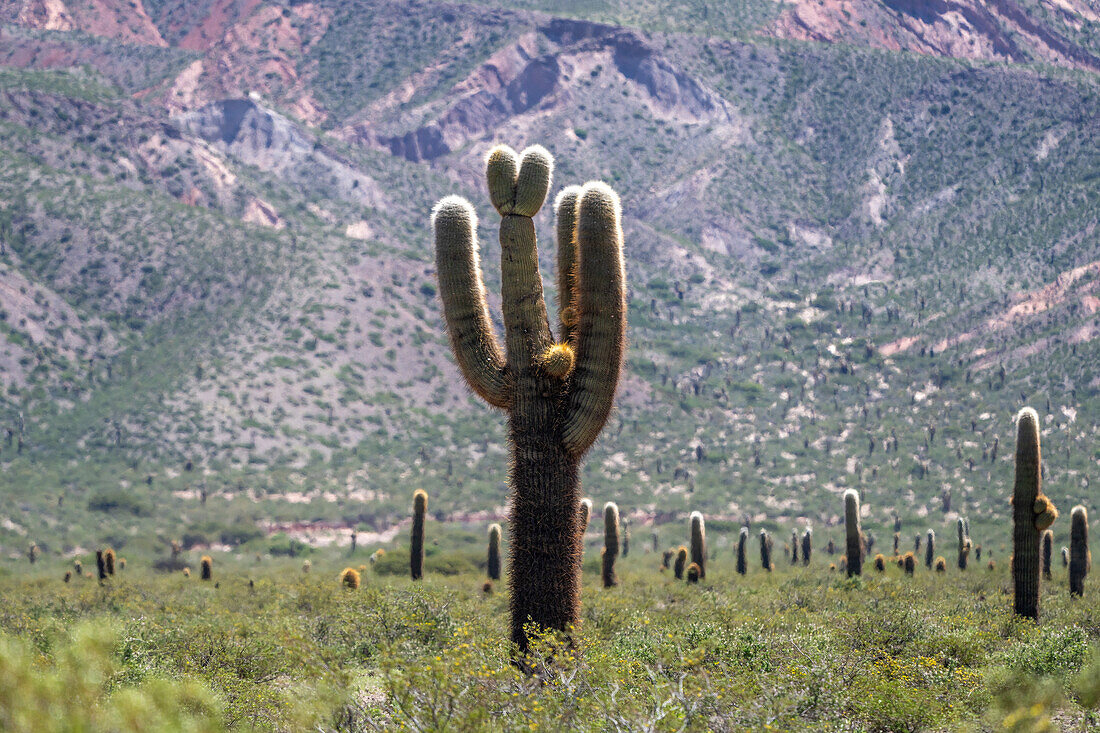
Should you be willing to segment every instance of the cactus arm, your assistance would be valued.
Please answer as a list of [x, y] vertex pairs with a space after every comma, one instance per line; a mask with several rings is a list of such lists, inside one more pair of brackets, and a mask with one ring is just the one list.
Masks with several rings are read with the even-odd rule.
[[580, 186], [569, 186], [561, 191], [555, 200], [557, 255], [557, 276], [559, 319], [559, 338], [561, 342], [573, 344], [576, 338], [578, 318], [576, 303], [576, 206], [582, 190]]
[[455, 358], [464, 377], [473, 390], [490, 404], [499, 408], [508, 408], [510, 401], [511, 391], [503, 354], [490, 318], [480, 271], [476, 232], [477, 218], [472, 206], [462, 197], [450, 196], [440, 201], [433, 210], [432, 221], [436, 251], [436, 263], [445, 320]]
[[577, 208], [576, 242], [578, 255], [576, 301], [579, 312], [576, 341], [576, 360], [569, 393], [563, 436], [566, 448], [576, 455], [583, 454], [593, 443], [609, 417], [620, 374], [625, 342], [626, 305], [625, 300], [625, 276], [619, 199], [612, 189], [601, 183], [589, 183], [584, 187]]

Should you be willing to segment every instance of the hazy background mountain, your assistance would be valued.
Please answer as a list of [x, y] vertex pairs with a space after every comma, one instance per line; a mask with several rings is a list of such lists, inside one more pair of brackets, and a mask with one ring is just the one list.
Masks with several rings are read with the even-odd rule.
[[[1100, 5], [1084, 0], [830, 0], [806, 2], [537, 2], [497, 3], [223, 0], [3, 0], [0, 11], [0, 549], [15, 555], [32, 539], [53, 552], [100, 541], [149, 543], [186, 534], [191, 541], [233, 544], [276, 532], [323, 543], [355, 526], [385, 533], [405, 512], [414, 488], [427, 488], [438, 515], [477, 518], [504, 511], [507, 460], [501, 418], [468, 394], [454, 368], [440, 320], [427, 218], [433, 201], [453, 191], [471, 198], [482, 217], [483, 263], [490, 292], [500, 292], [496, 222], [482, 184], [482, 156], [496, 142], [546, 145], [557, 158], [556, 186], [603, 177], [623, 194], [630, 292], [630, 352], [619, 409], [585, 467], [586, 492], [643, 515], [671, 519], [691, 506], [732, 521], [830, 523], [838, 514], [840, 491], [857, 486], [875, 523], [899, 506], [915, 531], [964, 511], [980, 524], [1006, 516], [1016, 409], [1030, 403], [1043, 414], [1048, 494], [1064, 509], [1082, 500], [1098, 515], [1098, 493], [1088, 482], [1100, 459], [1095, 417], [1100, 401]], [[543, 247], [543, 271], [552, 297], [553, 250]]]

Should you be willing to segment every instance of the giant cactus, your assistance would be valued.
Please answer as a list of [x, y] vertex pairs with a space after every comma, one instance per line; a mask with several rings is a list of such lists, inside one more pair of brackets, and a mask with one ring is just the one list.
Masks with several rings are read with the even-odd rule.
[[773, 541], [770, 535], [765, 529], [761, 529], [760, 538], [761, 566], [764, 570], [770, 572], [774, 570], [774, 565], [772, 558]]
[[861, 575], [863, 559], [863, 545], [860, 521], [860, 505], [858, 492], [853, 489], [847, 489], [844, 494], [846, 541], [847, 573], [849, 577], [856, 575]]
[[490, 580], [499, 580], [501, 569], [500, 549], [502, 532], [500, 524], [495, 523], [490, 525], [488, 532], [487, 574]]
[[615, 587], [618, 583], [614, 565], [620, 551], [619, 524], [619, 511], [617, 505], [613, 502], [606, 502], [604, 510], [605, 545], [602, 553], [602, 576], [604, 588]]
[[812, 528], [807, 528], [804, 532], [802, 538], [802, 562], [804, 566], [808, 566], [810, 563], [812, 551]]
[[957, 520], [957, 567], [961, 570], [966, 570], [971, 546], [970, 540], [968, 534], [968, 523], [961, 516]]
[[700, 511], [693, 511], [690, 516], [690, 561], [699, 567], [699, 579], [705, 578], [705, 573], [707, 554], [704, 517]]
[[1038, 414], [1031, 408], [1025, 407], [1018, 413], [1015, 477], [1013, 499], [1013, 555], [1011, 564], [1014, 586], [1014, 610], [1017, 615], [1038, 620], [1040, 575], [1040, 533], [1049, 527], [1057, 517], [1057, 509], [1042, 492], [1041, 452]]
[[1041, 575], [1044, 580], [1052, 580], [1052, 567], [1054, 536], [1052, 530], [1048, 529], [1041, 534]]
[[1091, 563], [1091, 556], [1088, 546], [1088, 524], [1087, 511], [1083, 505], [1078, 505], [1071, 511], [1071, 529], [1069, 571], [1070, 592], [1072, 596], [1082, 596], [1085, 578], [1090, 569]]
[[737, 549], [736, 572], [743, 576], [747, 574], [747, 554], [748, 528], [743, 526], [740, 530]]
[[531, 147], [518, 156], [509, 148], [499, 145], [487, 157], [487, 178], [491, 201], [502, 217], [500, 232], [504, 350], [500, 346], [491, 321], [479, 268], [475, 212], [466, 200], [453, 196], [442, 199], [432, 212], [437, 268], [446, 323], [457, 362], [470, 387], [491, 405], [506, 410], [511, 458], [511, 637], [523, 651], [528, 647], [523, 625], [532, 621], [544, 628], [567, 630], [579, 621], [579, 464], [608, 419], [620, 375], [626, 322], [625, 281], [619, 201], [614, 191], [601, 182], [566, 188], [556, 199], [559, 312], [558, 338], [553, 337], [544, 303], [533, 219], [549, 191], [553, 159], [542, 147]]
[[428, 498], [427, 494], [423, 489], [418, 489], [414, 492], [413, 501], [413, 519], [410, 540], [410, 574], [412, 581], [422, 580], [425, 553], [424, 540], [425, 520]]
[[926, 549], [925, 554], [925, 565], [930, 571], [933, 567], [935, 556], [935, 530], [929, 529], [927, 533]]

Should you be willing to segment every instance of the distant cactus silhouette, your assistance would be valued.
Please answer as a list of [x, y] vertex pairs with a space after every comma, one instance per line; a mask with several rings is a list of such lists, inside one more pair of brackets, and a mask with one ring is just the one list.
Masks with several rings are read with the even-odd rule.
[[1042, 467], [1038, 414], [1028, 406], [1019, 411], [1017, 419], [1016, 471], [1013, 498], [1013, 545], [1012, 570], [1014, 586], [1014, 611], [1017, 615], [1038, 620], [1040, 574], [1040, 533], [1052, 525], [1057, 516], [1057, 509], [1042, 492]]
[[837, 564], [833, 563], [829, 563], [829, 572], [833, 572], [837, 571]]
[[501, 558], [500, 554], [501, 534], [501, 528], [499, 524], [493, 523], [488, 530], [488, 544], [487, 573], [490, 580], [499, 580], [501, 572]]
[[893, 535], [893, 555], [899, 555], [900, 539], [900, 533], [896, 531]]
[[847, 571], [847, 557], [848, 556], [844, 555], [839, 557], [838, 566], [840, 571], [845, 572]]
[[811, 528], [807, 528], [804, 532], [802, 538], [802, 564], [807, 567], [810, 564], [812, 552], [812, 532]]
[[946, 559], [941, 556], [936, 558], [935, 565], [935, 571], [939, 573], [945, 573], [947, 568]]
[[71, 581], [72, 575], [72, 571], [67, 570], [64, 575], [63, 579], [64, 583], [68, 583]]
[[662, 557], [662, 570], [670, 568], [672, 559], [675, 555], [676, 551], [672, 549], [668, 549], [663, 552]]
[[619, 511], [617, 505], [613, 502], [606, 502], [604, 509], [604, 548], [602, 554], [602, 578], [604, 588], [614, 587], [619, 583], [615, 572], [615, 562], [619, 553]]
[[202, 556], [200, 562], [201, 571], [200, 578], [201, 580], [208, 581], [212, 579], [212, 558], [209, 556]]
[[994, 560], [990, 559], [988, 563], [987, 567], [989, 571], [994, 571], [995, 569], [995, 564]]
[[737, 549], [737, 557], [736, 572], [743, 576], [747, 574], [747, 544], [749, 531], [747, 527], [741, 527], [739, 534]]
[[115, 574], [116, 566], [116, 556], [114, 550], [108, 547], [104, 553], [104, 558], [105, 568], [107, 575], [112, 576]]
[[966, 570], [971, 544], [968, 534], [967, 524], [962, 517], [957, 519], [957, 567], [961, 570]]
[[692, 563], [698, 566], [700, 579], [705, 578], [705, 574], [707, 555], [705, 527], [704, 517], [701, 512], [693, 511], [690, 516], [690, 558]]
[[352, 590], [360, 588], [360, 574], [355, 568], [347, 567], [341, 572], [340, 581], [344, 587]]
[[1069, 548], [1064, 546], [1061, 549], [1062, 564], [1064, 568], [1068, 568], [1069, 564]]
[[182, 569], [182, 573], [184, 576], [189, 578], [191, 574], [190, 568], [189, 567], [185, 567]]
[[99, 581], [104, 581], [107, 577], [106, 564], [103, 550], [97, 550], [96, 553], [97, 575]]
[[799, 541], [797, 533], [797, 530], [792, 530], [790, 545], [791, 551], [791, 565], [798, 565], [799, 545]]
[[874, 569], [879, 572], [885, 572], [886, 569], [885, 564], [885, 557], [881, 553], [877, 553], [874, 558]]
[[83, 574], [83, 569], [82, 562], [78, 559], [74, 561], [74, 572], [76, 576], [81, 577]]
[[858, 492], [853, 489], [847, 489], [844, 494], [846, 545], [847, 569], [848, 576], [861, 575], [863, 558], [863, 541], [860, 518], [860, 505]]
[[685, 568], [688, 558], [688, 549], [681, 545], [677, 550], [676, 557], [674, 563], [674, 575], [677, 580], [683, 580]]
[[622, 549], [621, 555], [624, 559], [629, 555], [629, 546], [631, 535], [629, 518], [624, 518], [622, 522], [622, 539], [621, 543]]
[[458, 366], [473, 390], [491, 405], [506, 411], [511, 452], [510, 580], [511, 637], [523, 653], [527, 650], [526, 624], [567, 632], [579, 622], [579, 535], [578, 514], [580, 462], [605, 425], [612, 408], [624, 353], [626, 316], [624, 265], [619, 197], [602, 182], [564, 189], [555, 202], [558, 253], [559, 335], [552, 334], [543, 297], [533, 218], [541, 207], [550, 187], [553, 160], [542, 147], [530, 147], [519, 156], [507, 146], [496, 146], [487, 158], [487, 178], [491, 201], [502, 218], [500, 228], [502, 301], [506, 348], [500, 346], [489, 313], [480, 271], [474, 208], [456, 195], [441, 200], [432, 211], [437, 269], [445, 319]]
[[766, 571], [770, 572], [774, 570], [774, 564], [772, 561], [773, 540], [766, 530], [762, 529], [760, 533], [760, 547], [762, 568]]
[[33, 565], [37, 560], [39, 556], [39, 549], [36, 543], [32, 542], [28, 545], [28, 550], [27, 552], [29, 563]]
[[119, 558], [118, 563], [118, 567], [120, 571], [125, 571], [127, 562], [125, 558]]
[[1052, 530], [1048, 529], [1041, 533], [1041, 549], [1040, 553], [1042, 578], [1048, 580], [1052, 580], [1052, 571], [1053, 549], [1054, 535]]
[[1088, 544], [1088, 520], [1086, 508], [1082, 505], [1076, 505], [1071, 512], [1071, 530], [1069, 570], [1069, 582], [1071, 596], [1083, 596], [1084, 582], [1086, 576], [1091, 569], [1091, 555]]
[[423, 489], [417, 489], [413, 496], [413, 518], [411, 531], [410, 552], [410, 574], [413, 581], [422, 580], [425, 552], [425, 518], [427, 509], [428, 495]]
[[830, 555], [830, 556], [834, 555], [836, 551], [834, 542], [831, 538], [827, 543], [826, 548], [826, 554]]
[[903, 558], [904, 564], [904, 570], [907, 575], [911, 576], [914, 574], [916, 565], [916, 557], [914, 552], [906, 552]]
[[933, 569], [935, 557], [935, 531], [929, 528], [927, 535], [925, 554], [925, 565], [929, 570]]
[[692, 562], [688, 567], [686, 573], [687, 582], [693, 584], [698, 582], [702, 576], [702, 572], [700, 566], [696, 563]]
[[579, 518], [580, 520], [579, 533], [582, 537], [587, 531], [590, 519], [593, 503], [591, 499], [587, 498], [583, 498], [579, 504]]

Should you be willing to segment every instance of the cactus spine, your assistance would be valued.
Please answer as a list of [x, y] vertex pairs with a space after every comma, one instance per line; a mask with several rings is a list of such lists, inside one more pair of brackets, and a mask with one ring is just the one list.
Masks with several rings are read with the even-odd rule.
[[1041, 573], [1044, 580], [1052, 580], [1052, 570], [1053, 548], [1054, 535], [1052, 530], [1048, 529], [1041, 534]]
[[925, 565], [930, 571], [933, 567], [935, 556], [935, 530], [929, 529], [927, 533], [927, 537], [925, 555]]
[[802, 564], [807, 567], [810, 564], [812, 551], [812, 530], [808, 527], [804, 532], [802, 538]]
[[966, 570], [968, 558], [971, 546], [970, 540], [968, 534], [968, 524], [961, 516], [957, 521], [957, 565], [960, 570]]
[[747, 544], [749, 531], [747, 527], [741, 527], [739, 535], [737, 550], [737, 559], [736, 572], [743, 576], [747, 574]]
[[1033, 409], [1026, 407], [1018, 413], [1015, 479], [1013, 498], [1013, 546], [1012, 571], [1014, 586], [1014, 611], [1017, 615], [1038, 620], [1040, 573], [1040, 533], [1051, 525], [1057, 516], [1057, 511], [1042, 491], [1040, 432], [1038, 416]]
[[690, 516], [690, 556], [691, 562], [698, 566], [700, 580], [705, 578], [705, 571], [707, 554], [704, 517], [701, 512], [693, 511]]
[[688, 559], [688, 549], [681, 545], [677, 550], [674, 565], [674, 575], [677, 580], [683, 579], [685, 567]]
[[765, 529], [761, 529], [760, 539], [761, 563], [764, 570], [770, 572], [774, 570], [774, 565], [771, 558], [773, 546], [773, 540]]
[[493, 523], [488, 530], [488, 544], [487, 573], [490, 580], [499, 580], [501, 569], [500, 547], [501, 541], [501, 528], [499, 524]]
[[606, 502], [604, 509], [604, 546], [602, 554], [602, 573], [603, 587], [608, 588], [616, 586], [618, 582], [615, 571], [615, 561], [619, 554], [619, 511], [617, 505], [613, 502]]
[[200, 560], [200, 566], [201, 570], [200, 579], [204, 581], [208, 581], [212, 579], [212, 558], [209, 556], [202, 556]]
[[411, 579], [415, 581], [422, 579], [425, 553], [424, 541], [425, 521], [428, 499], [426, 492], [422, 489], [418, 489], [414, 492], [413, 501], [413, 516], [410, 547], [410, 569]]
[[847, 572], [848, 576], [861, 575], [863, 558], [862, 533], [860, 523], [860, 505], [858, 492], [853, 489], [848, 489], [844, 495], [846, 542]]
[[578, 515], [580, 461], [600, 433], [610, 413], [621, 370], [626, 319], [625, 276], [618, 195], [602, 182], [567, 188], [556, 199], [559, 299], [558, 338], [552, 334], [542, 291], [533, 221], [551, 185], [552, 157], [541, 147], [528, 148], [520, 155], [500, 145], [487, 156], [487, 178], [491, 201], [502, 218], [500, 227], [502, 298], [505, 349], [500, 346], [490, 318], [479, 267], [475, 213], [469, 202], [454, 196], [442, 199], [432, 212], [437, 268], [445, 318], [456, 360], [468, 384], [491, 405], [506, 411], [512, 459], [510, 478], [512, 494], [510, 528], [511, 637], [523, 652], [528, 648], [524, 624], [565, 631], [579, 622], [580, 546]]
[[1071, 534], [1069, 556], [1069, 580], [1071, 596], [1083, 596], [1084, 580], [1091, 567], [1091, 556], [1088, 545], [1088, 524], [1087, 511], [1083, 505], [1078, 505], [1071, 511]]

